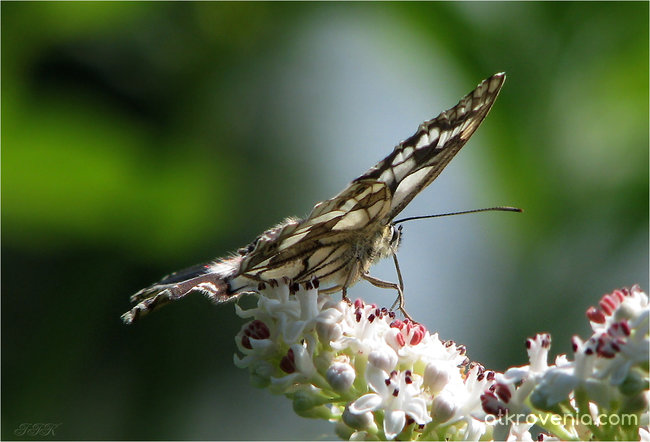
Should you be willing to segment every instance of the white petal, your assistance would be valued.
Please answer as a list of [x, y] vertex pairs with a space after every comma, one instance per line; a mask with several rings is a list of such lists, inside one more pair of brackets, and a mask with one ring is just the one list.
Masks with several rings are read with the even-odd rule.
[[372, 365], [368, 365], [366, 371], [366, 378], [369, 385], [375, 392], [382, 396], [388, 396], [388, 388], [386, 385], [385, 380], [389, 377], [386, 372]]
[[566, 370], [557, 369], [553, 370], [549, 370], [535, 389], [531, 396], [532, 403], [538, 403], [543, 407], [547, 407], [555, 404], [567, 398], [570, 392], [574, 389], [578, 382], [577, 378], [570, 372]]
[[505, 379], [503, 379], [504, 383], [514, 383], [518, 382], [527, 377], [530, 370], [530, 366], [523, 366], [519, 367], [514, 367], [507, 369], [504, 375]]
[[261, 355], [265, 354], [273, 349], [274, 351], [276, 344], [272, 340], [268, 339], [257, 339], [249, 338], [249, 342], [252, 348], [252, 350]]
[[290, 343], [294, 343], [298, 341], [298, 339], [302, 333], [305, 325], [305, 321], [282, 321], [283, 323], [281, 327], [282, 332], [285, 342]]
[[404, 410], [410, 417], [414, 419], [417, 424], [422, 425], [427, 423], [431, 421], [431, 417], [427, 414], [426, 402], [423, 398], [419, 397], [415, 398], [411, 398], [403, 403]]
[[279, 377], [271, 377], [271, 383], [268, 388], [271, 393], [276, 394], [282, 394], [292, 385], [299, 382], [302, 374], [298, 372], [294, 372], [285, 376]]
[[305, 320], [312, 319], [319, 314], [318, 303], [318, 290], [299, 290], [296, 294], [300, 304], [301, 312], [301, 319]]
[[392, 439], [399, 434], [403, 430], [406, 420], [404, 411], [400, 410], [395, 410], [391, 411], [387, 410], [386, 411], [384, 422], [384, 432], [387, 439]]
[[254, 308], [245, 310], [241, 308], [238, 304], [235, 304], [235, 310], [237, 315], [242, 318], [246, 319], [251, 317], [255, 317], [259, 312]]
[[485, 423], [474, 419], [469, 419], [467, 427], [465, 432], [464, 439], [467, 440], [473, 440], [478, 441], [481, 436], [486, 432], [487, 427]]
[[299, 344], [293, 344], [291, 348], [294, 354], [294, 358], [297, 370], [302, 374], [308, 377], [312, 376], [316, 371], [311, 356], [307, 350], [303, 346]]
[[355, 414], [359, 414], [375, 410], [382, 404], [383, 400], [379, 395], [372, 393], [364, 395], [352, 403], [349, 407], [350, 412]]

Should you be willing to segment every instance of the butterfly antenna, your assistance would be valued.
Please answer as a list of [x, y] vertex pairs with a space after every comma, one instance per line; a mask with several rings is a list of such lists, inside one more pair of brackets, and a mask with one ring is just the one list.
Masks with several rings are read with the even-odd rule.
[[523, 212], [523, 209], [507, 206], [498, 206], [495, 207], [476, 209], [438, 214], [430, 215], [416, 216], [404, 218], [397, 220], [392, 224], [397, 224], [413, 220], [424, 219], [456, 215], [474, 213], [490, 211], [498, 211], [519, 212]]

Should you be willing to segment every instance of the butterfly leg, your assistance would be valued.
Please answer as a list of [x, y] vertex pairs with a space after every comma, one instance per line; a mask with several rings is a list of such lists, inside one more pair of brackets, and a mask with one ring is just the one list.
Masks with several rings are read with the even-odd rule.
[[393, 258], [399, 283], [399, 287], [400, 287], [402, 292], [402, 296], [398, 296], [398, 297], [391, 306], [391, 311], [399, 304], [400, 308], [404, 313], [404, 298], [403, 294], [404, 290], [404, 284], [401, 272], [397, 258], [396, 254], [392, 254]]
[[347, 287], [344, 286], [341, 291], [342, 291], [342, 300], [346, 302], [347, 304], [351, 305], [350, 299], [348, 298], [347, 293]]
[[395, 303], [399, 302], [399, 309], [406, 318], [414, 322], [416, 322], [408, 313], [405, 309], [404, 305], [403, 282], [402, 276], [398, 266], [396, 257], [394, 255], [394, 260], [398, 274], [399, 284], [387, 281], [382, 280], [374, 277], [366, 273], [362, 273], [361, 276], [364, 279], [377, 287], [384, 288], [395, 289], [398, 293], [398, 298]]
[[[404, 283], [399, 265], [396, 254], [394, 252], [392, 256], [395, 265], [396, 271], [398, 277], [399, 287], [400, 290], [398, 291], [399, 295], [397, 300], [394, 302], [399, 302], [399, 307], [401, 311], [406, 315], [404, 316], [410, 317], [406, 313], [404, 309]], [[390, 308], [394, 308], [395, 304]]]

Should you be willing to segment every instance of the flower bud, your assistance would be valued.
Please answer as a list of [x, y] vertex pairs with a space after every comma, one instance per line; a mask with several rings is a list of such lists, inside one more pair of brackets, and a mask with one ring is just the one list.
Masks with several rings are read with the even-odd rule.
[[356, 373], [353, 367], [349, 363], [335, 362], [331, 364], [326, 373], [327, 380], [333, 390], [339, 393], [344, 393], [348, 391], [352, 385], [356, 377]]
[[623, 381], [619, 388], [621, 392], [625, 395], [634, 395], [639, 393], [649, 388], [648, 382], [639, 372], [635, 370], [631, 370]]
[[319, 320], [316, 324], [316, 331], [318, 335], [321, 340], [327, 343], [340, 339], [342, 335], [342, 331], [341, 326], [339, 323], [328, 321], [323, 321]]
[[340, 419], [335, 421], [335, 428], [334, 430], [337, 437], [341, 440], [351, 440], [352, 436], [356, 431], [344, 423], [342, 419]]
[[432, 393], [435, 394], [439, 393], [446, 386], [450, 379], [450, 374], [447, 368], [439, 364], [433, 363], [428, 363], [425, 369], [423, 382], [425, 386], [429, 388]]
[[389, 373], [394, 369], [397, 363], [398, 358], [396, 352], [390, 351], [374, 350], [369, 354], [368, 359], [369, 364], [379, 369]]
[[456, 406], [454, 405], [454, 401], [442, 393], [434, 398], [431, 409], [431, 416], [434, 422], [439, 423], [437, 424], [443, 423], [450, 419], [454, 414], [456, 410]]
[[296, 414], [304, 418], [329, 420], [333, 418], [330, 408], [324, 405], [320, 405], [309, 409], [303, 410], [299, 410], [294, 407]]
[[372, 435], [365, 431], [355, 431], [349, 438], [350, 441], [360, 441], [377, 440], [376, 436]]
[[302, 389], [293, 393], [293, 410], [299, 415], [305, 417], [314, 418], [329, 419], [333, 416], [331, 410], [323, 404], [327, 403], [328, 398], [317, 390], [312, 390]]
[[649, 403], [648, 402], [648, 397], [644, 392], [640, 392], [633, 396], [628, 396], [624, 397], [619, 410], [621, 415], [628, 414], [634, 414], [643, 412], [648, 410]]
[[266, 388], [270, 383], [270, 379], [273, 372], [273, 367], [268, 362], [264, 361], [257, 361], [249, 366], [250, 374], [250, 381], [253, 386], [259, 388]]
[[370, 429], [374, 426], [376, 430], [373, 414], [369, 411], [364, 413], [356, 414], [349, 411], [349, 406], [346, 406], [343, 412], [342, 417], [343, 422], [348, 426], [357, 430], [365, 430]]

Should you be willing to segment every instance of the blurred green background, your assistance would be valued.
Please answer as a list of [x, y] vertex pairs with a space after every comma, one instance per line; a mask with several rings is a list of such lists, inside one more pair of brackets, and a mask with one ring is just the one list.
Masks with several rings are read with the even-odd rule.
[[[495, 370], [526, 363], [523, 339], [540, 331], [553, 334], [552, 354], [569, 351], [571, 334], [588, 335], [584, 310], [613, 288], [638, 283], [648, 289], [648, 3], [167, 3], [2, 3], [2, 439], [13, 439], [20, 423], [61, 422], [54, 439], [332, 439], [332, 424], [295, 417], [289, 401], [250, 386], [246, 373], [233, 367], [234, 337], [241, 325], [230, 304], [216, 309], [199, 296], [168, 307], [131, 328], [119, 323], [131, 294], [169, 272], [228, 253], [288, 215], [305, 216], [316, 202], [330, 197], [390, 152], [396, 143], [412, 134], [419, 123], [448, 108], [486, 76], [505, 70], [509, 79], [484, 125], [444, 173], [405, 210], [404, 216], [508, 204], [525, 208], [524, 214], [493, 213], [408, 223], [399, 255], [406, 282], [407, 307], [427, 328], [468, 346], [468, 356]], [[389, 306], [394, 295], [359, 283], [350, 294]], [[375, 276], [395, 280], [390, 262], [377, 265]]]

